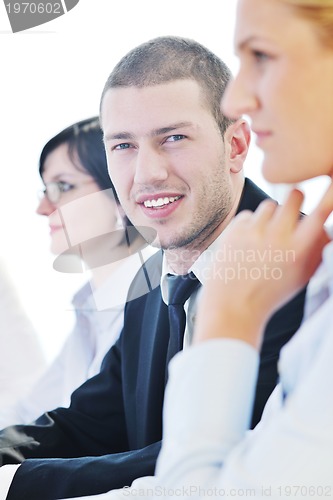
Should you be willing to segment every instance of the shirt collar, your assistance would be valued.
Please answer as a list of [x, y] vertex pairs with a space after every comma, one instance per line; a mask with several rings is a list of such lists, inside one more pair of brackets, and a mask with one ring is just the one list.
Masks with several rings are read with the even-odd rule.
[[124, 259], [120, 264], [99, 287], [93, 288], [90, 282], [86, 283], [74, 296], [72, 300], [73, 307], [77, 310], [96, 311], [100, 311], [112, 309], [119, 309], [123, 308], [126, 302], [129, 287], [135, 275], [142, 265], [142, 259], [145, 260], [157, 250], [155, 249], [146, 251], [142, 257], [137, 253]]
[[[207, 249], [203, 252], [200, 255], [190, 268], [188, 272], [193, 272], [202, 285], [208, 280], [220, 250], [220, 246], [219, 242], [222, 236], [222, 232]], [[163, 254], [162, 268], [161, 283], [161, 293], [163, 301], [168, 305], [168, 295], [167, 274], [175, 274], [168, 264], [165, 254]]]
[[131, 283], [134, 277], [142, 265], [142, 260], [146, 260], [147, 256], [152, 255], [147, 252], [143, 257], [138, 252], [128, 257], [119, 265], [105, 282], [93, 292], [96, 309], [100, 311], [110, 309], [122, 309], [126, 303], [128, 291]]
[[148, 249], [144, 249], [142, 257], [137, 253], [124, 259], [120, 264], [100, 286], [94, 289], [89, 281], [73, 296], [72, 304], [76, 314], [83, 313], [88, 320], [94, 325], [94, 331], [106, 331], [119, 315], [123, 313], [124, 306], [126, 302], [129, 287], [132, 281], [142, 264], [142, 259], [145, 260], [151, 255], [157, 251], [149, 247]]
[[92, 294], [92, 290], [90, 282], [87, 282], [77, 291], [73, 297], [72, 302], [73, 308], [77, 310], [84, 308], [89, 300]]

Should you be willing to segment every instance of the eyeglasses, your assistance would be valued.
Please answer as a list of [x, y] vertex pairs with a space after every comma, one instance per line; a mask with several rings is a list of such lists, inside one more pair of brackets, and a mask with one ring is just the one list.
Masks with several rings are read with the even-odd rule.
[[53, 204], [57, 204], [59, 201], [63, 193], [64, 193], [90, 183], [95, 182], [93, 178], [87, 181], [80, 184], [71, 184], [65, 181], [51, 182], [45, 184], [45, 188], [39, 191], [38, 194], [40, 200], [45, 197]]
[[63, 181], [59, 181], [57, 182], [52, 182], [45, 184], [45, 188], [44, 189], [39, 191], [38, 193], [40, 201], [43, 197], [46, 197], [50, 202], [54, 204], [58, 203], [63, 193], [69, 191], [75, 187], [74, 185]]

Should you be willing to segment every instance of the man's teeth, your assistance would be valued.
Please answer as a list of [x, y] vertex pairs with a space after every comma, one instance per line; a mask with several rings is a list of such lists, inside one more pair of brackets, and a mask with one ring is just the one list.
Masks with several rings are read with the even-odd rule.
[[177, 197], [167, 197], [149, 200], [144, 201], [144, 206], [148, 208], [157, 207], [161, 207], [169, 204], [180, 199], [180, 196], [175, 196]]

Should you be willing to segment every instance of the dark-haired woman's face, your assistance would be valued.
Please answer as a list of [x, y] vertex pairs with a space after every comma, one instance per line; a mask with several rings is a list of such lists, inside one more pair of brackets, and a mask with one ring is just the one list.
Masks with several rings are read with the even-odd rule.
[[51, 251], [57, 255], [71, 247], [105, 233], [114, 231], [118, 217], [118, 209], [109, 192], [101, 191], [94, 179], [83, 170], [79, 170], [69, 157], [67, 143], [58, 147], [47, 156], [44, 166], [43, 179], [45, 186], [49, 188], [52, 201], [48, 198], [47, 194], [42, 198], [37, 209], [37, 213], [48, 217], [51, 240]]

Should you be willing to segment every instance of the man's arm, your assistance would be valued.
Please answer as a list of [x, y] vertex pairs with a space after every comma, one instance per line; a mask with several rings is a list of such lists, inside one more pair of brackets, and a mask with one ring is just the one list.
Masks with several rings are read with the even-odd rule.
[[121, 377], [121, 366], [120, 345], [118, 342], [108, 353], [100, 373], [89, 380], [73, 393], [70, 407], [57, 409], [41, 416], [32, 425], [19, 425], [8, 427], [0, 432], [0, 464], [19, 463], [28, 458], [73, 458], [88, 455], [99, 455], [107, 453], [114, 453], [126, 451], [128, 447], [127, 431], [123, 405]]
[[6, 500], [21, 500], [27, 498], [37, 500], [55, 500], [61, 498], [69, 498], [102, 493], [111, 490], [121, 488], [132, 483], [137, 477], [150, 476], [154, 474], [156, 460], [160, 449], [160, 443], [155, 443], [143, 449], [98, 457], [84, 457], [71, 459], [27, 460], [17, 470]]
[[67, 409], [61, 408], [43, 415], [32, 425], [10, 427], [0, 432], [0, 464], [22, 463], [16, 473], [8, 495], [8, 500], [18, 500], [24, 498], [46, 500], [98, 493], [130, 484], [136, 477], [153, 474], [156, 460], [160, 447], [159, 442], [141, 450], [129, 451], [128, 437], [123, 405], [121, 377], [120, 347], [118, 342], [109, 352], [104, 362], [101, 373], [88, 381], [73, 394], [71, 406]]

